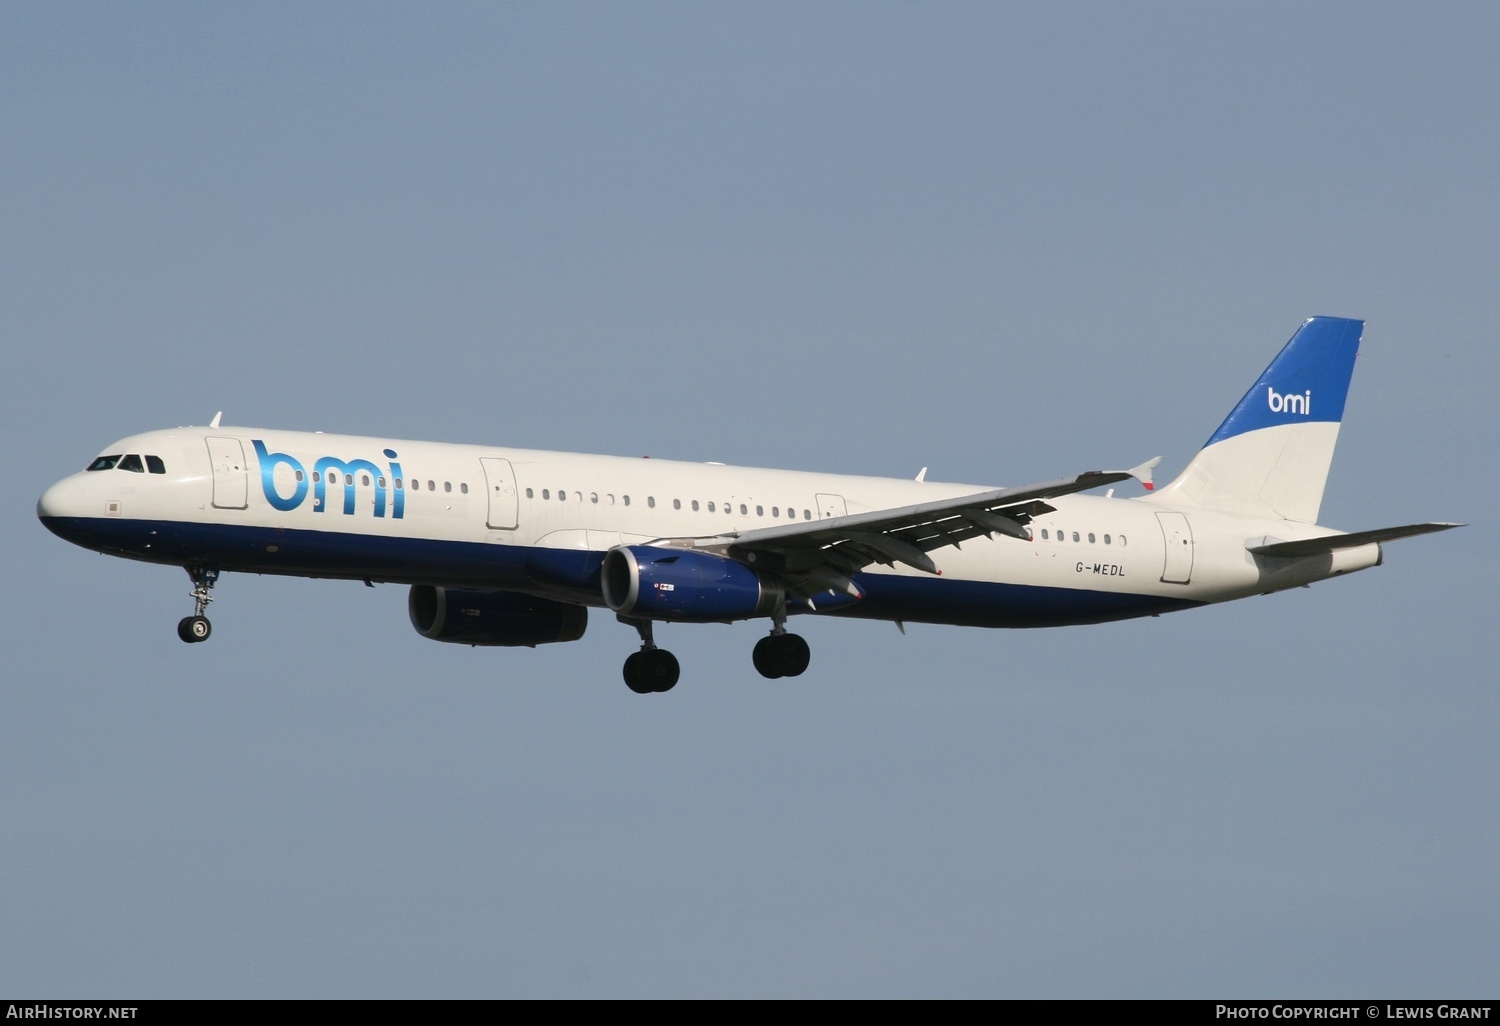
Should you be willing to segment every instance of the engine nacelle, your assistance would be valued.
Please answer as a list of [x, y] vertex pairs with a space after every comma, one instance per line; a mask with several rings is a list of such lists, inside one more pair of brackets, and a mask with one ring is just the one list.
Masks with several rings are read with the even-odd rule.
[[585, 607], [513, 592], [462, 590], [415, 584], [410, 590], [408, 604], [411, 622], [419, 634], [432, 640], [473, 645], [519, 647], [577, 640], [585, 633], [588, 612]]
[[781, 586], [774, 578], [732, 559], [701, 552], [645, 546], [611, 548], [602, 565], [602, 587], [605, 604], [618, 614], [644, 619], [690, 622], [719, 622], [771, 615], [781, 600]]

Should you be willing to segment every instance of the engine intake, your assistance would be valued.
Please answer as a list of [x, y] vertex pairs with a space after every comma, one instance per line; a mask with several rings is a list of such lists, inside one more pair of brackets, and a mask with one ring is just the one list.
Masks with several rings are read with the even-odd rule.
[[516, 647], [534, 647], [540, 644], [574, 641], [583, 636], [587, 623], [587, 611], [585, 607], [513, 592], [458, 590], [428, 585], [415, 585], [410, 588], [408, 607], [411, 623], [420, 635], [433, 640], [473, 645]]
[[775, 578], [732, 559], [706, 553], [646, 546], [612, 548], [606, 555], [602, 568], [602, 587], [605, 604], [617, 614], [647, 619], [687, 622], [719, 622], [771, 615], [782, 599], [782, 588]]

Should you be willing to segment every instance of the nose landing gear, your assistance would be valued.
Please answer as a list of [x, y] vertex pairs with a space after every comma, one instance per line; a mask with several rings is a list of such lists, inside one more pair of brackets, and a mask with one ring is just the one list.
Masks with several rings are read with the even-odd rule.
[[219, 570], [197, 566], [185, 567], [195, 587], [190, 594], [195, 602], [195, 614], [184, 618], [179, 622], [177, 630], [179, 638], [186, 643], [197, 643], [207, 640], [211, 633], [211, 624], [204, 614], [209, 603], [213, 600], [211, 592], [219, 576]]

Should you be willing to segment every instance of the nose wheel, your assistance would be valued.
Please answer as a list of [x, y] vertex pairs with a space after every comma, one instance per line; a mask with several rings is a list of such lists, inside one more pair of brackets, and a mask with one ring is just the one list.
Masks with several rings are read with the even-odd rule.
[[177, 629], [179, 638], [186, 643], [195, 643], [206, 641], [211, 635], [211, 624], [204, 614], [209, 603], [213, 600], [211, 592], [218, 579], [219, 570], [193, 566], [186, 568], [194, 586], [190, 594], [195, 603], [195, 614], [181, 619]]
[[178, 634], [181, 640], [188, 643], [195, 643], [207, 640], [211, 633], [211, 622], [205, 617], [196, 615], [183, 618], [178, 625]]

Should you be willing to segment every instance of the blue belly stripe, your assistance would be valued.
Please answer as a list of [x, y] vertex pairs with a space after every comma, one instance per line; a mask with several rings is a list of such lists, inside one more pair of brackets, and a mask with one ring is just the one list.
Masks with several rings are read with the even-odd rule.
[[[68, 541], [102, 553], [175, 566], [198, 564], [232, 572], [516, 590], [591, 606], [603, 606], [599, 575], [604, 552], [291, 529], [105, 518], [41, 518], [46, 528]], [[820, 615], [986, 627], [1036, 627], [1107, 622], [1174, 611], [1203, 604], [1169, 597], [940, 578], [858, 574], [854, 579], [867, 597], [861, 602]]]

